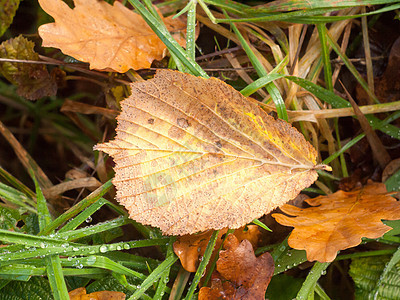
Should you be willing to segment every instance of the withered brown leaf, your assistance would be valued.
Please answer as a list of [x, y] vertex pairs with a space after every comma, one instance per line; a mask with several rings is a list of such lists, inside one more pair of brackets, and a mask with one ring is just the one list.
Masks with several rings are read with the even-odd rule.
[[392, 228], [382, 223], [381, 219], [392, 220], [400, 219], [400, 203], [388, 193], [384, 184], [370, 181], [367, 185], [350, 192], [345, 192], [340, 190], [333, 194], [326, 196], [321, 196], [311, 199], [305, 201], [313, 207], [302, 209], [286, 204], [280, 207], [283, 212], [294, 217], [289, 217], [282, 214], [273, 214], [272, 216], [282, 225], [295, 227], [288, 240], [288, 244], [293, 248], [301, 250], [306, 250], [308, 261], [330, 262], [334, 260], [337, 254], [337, 251], [356, 246], [361, 243], [361, 238], [364, 237], [373, 239], [378, 238]]
[[232, 299], [230, 300], [240, 299], [244, 300], [257, 299], [264, 299], [266, 290], [274, 272], [274, 262], [271, 255], [267, 252], [258, 257], [255, 256], [253, 249], [249, 241], [244, 240], [240, 243], [234, 235], [229, 234], [224, 244], [225, 250], [220, 252], [219, 258], [217, 262], [217, 268], [218, 273], [214, 277], [211, 283], [211, 287], [204, 287], [200, 289], [199, 296], [199, 300]]
[[123, 300], [127, 297], [124, 293], [115, 291], [100, 291], [87, 294], [86, 289], [83, 287], [72, 290], [68, 293], [70, 298], [70, 300]]
[[[43, 40], [43, 46], [59, 48], [64, 53], [84, 62], [89, 62], [92, 69], [107, 70], [123, 73], [131, 69], [149, 68], [153, 60], [161, 60], [165, 54], [166, 47], [144, 20], [141, 16], [128, 9], [116, 0], [113, 6], [104, 1], [92, 0], [74, 0], [75, 7], [71, 9], [67, 4], [60, 0], [39, 0], [40, 7], [55, 19], [55, 23], [46, 24], [39, 27], [39, 34]], [[172, 20], [172, 16], [164, 19], [168, 30], [172, 31], [174, 37], [180, 45], [185, 46], [184, 34], [186, 27], [184, 23], [178, 19]]]
[[[178, 256], [184, 269], [190, 272], [196, 272], [199, 263], [203, 256], [212, 234], [212, 230], [198, 234], [192, 234], [180, 236], [178, 237], [173, 246], [175, 254]], [[246, 239], [252, 244], [253, 248], [256, 248], [261, 233], [258, 229], [258, 225], [248, 225], [246, 232], [244, 227], [237, 229], [233, 233], [239, 241]], [[223, 237], [228, 230], [223, 228], [219, 233], [214, 249], [211, 260], [214, 258], [217, 253], [216, 249], [219, 249], [223, 241]]]
[[132, 84], [132, 95], [121, 103], [122, 111], [118, 117], [117, 136], [112, 142], [97, 145], [95, 149], [104, 151], [114, 157], [116, 174], [113, 182], [117, 189], [117, 199], [129, 210], [131, 219], [160, 228], [164, 234], [179, 235], [189, 234], [210, 229], [239, 228], [295, 197], [304, 188], [316, 181], [316, 151], [295, 128], [286, 122], [267, 115], [254, 100], [245, 98], [230, 86], [215, 78], [205, 79], [171, 70], [160, 70], [152, 80]]
[[[12, 83], [18, 86], [17, 94], [30, 100], [36, 100], [43, 97], [56, 95], [57, 89], [57, 84], [44, 65], [38, 64], [14, 62], [0, 62], [0, 73], [8, 80]], [[0, 57], [2, 58], [24, 60], [39, 61], [39, 55], [34, 50], [35, 44], [21, 35], [17, 37], [4, 41], [0, 46]]]

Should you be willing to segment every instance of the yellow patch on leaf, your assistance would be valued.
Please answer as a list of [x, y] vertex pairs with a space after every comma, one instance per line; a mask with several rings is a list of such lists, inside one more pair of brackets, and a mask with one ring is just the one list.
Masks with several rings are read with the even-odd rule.
[[[90, 63], [90, 68], [94, 69], [112, 71], [123, 73], [131, 69], [149, 68], [153, 60], [160, 60], [165, 56], [166, 47], [144, 20], [141, 16], [128, 9], [116, 0], [113, 6], [104, 1], [94, 0], [74, 0], [75, 8], [71, 9], [67, 4], [60, 0], [38, 0], [42, 9], [54, 18], [55, 23], [46, 24], [39, 27], [39, 34], [43, 40], [43, 46], [59, 48], [63, 53], [71, 56], [78, 60]], [[172, 16], [164, 19], [168, 30], [174, 32], [173, 36], [181, 46], [185, 45], [184, 31], [186, 27], [184, 23], [178, 19], [172, 20]]]
[[338, 251], [359, 245], [362, 237], [374, 239], [380, 237], [392, 228], [382, 223], [381, 219], [390, 220], [395, 220], [400, 219], [400, 203], [388, 193], [384, 184], [370, 181], [367, 185], [359, 189], [349, 192], [345, 192], [340, 190], [333, 194], [304, 200], [313, 207], [303, 209], [290, 205], [286, 204], [280, 207], [283, 212], [293, 217], [289, 217], [282, 214], [272, 214], [277, 222], [283, 225], [295, 227], [288, 240], [289, 246], [295, 249], [302, 250], [306, 250], [308, 261], [330, 262], [334, 260]]
[[111, 155], [116, 163], [114, 183], [117, 189], [117, 200], [128, 209], [131, 218], [143, 224], [159, 227], [164, 234], [179, 235], [189, 234], [210, 229], [239, 228], [292, 199], [303, 189], [313, 183], [317, 177], [316, 168], [325, 166], [316, 166], [316, 151], [295, 128], [286, 122], [267, 115], [254, 100], [246, 98], [230, 86], [215, 78], [205, 79], [171, 70], [160, 70], [152, 80], [132, 84], [132, 95], [121, 102], [122, 112], [117, 118], [118, 122], [116, 139], [108, 143], [96, 145], [95, 149], [103, 151]]

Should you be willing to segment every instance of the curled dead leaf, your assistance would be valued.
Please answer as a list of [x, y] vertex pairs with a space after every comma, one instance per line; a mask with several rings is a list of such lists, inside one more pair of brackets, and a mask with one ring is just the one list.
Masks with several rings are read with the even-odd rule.
[[300, 250], [306, 250], [308, 261], [330, 262], [334, 260], [338, 251], [359, 245], [362, 237], [374, 239], [380, 237], [392, 228], [382, 223], [381, 219], [390, 220], [395, 220], [400, 219], [400, 203], [388, 193], [383, 183], [376, 183], [369, 181], [368, 185], [350, 192], [345, 192], [340, 190], [328, 196], [321, 196], [311, 199], [305, 201], [313, 207], [302, 209], [286, 204], [280, 207], [283, 212], [294, 217], [289, 217], [282, 214], [272, 214], [277, 222], [283, 225], [295, 227], [292, 232], [287, 242], [292, 248]]
[[274, 262], [270, 253], [265, 253], [258, 257], [255, 256], [253, 249], [249, 241], [245, 240], [239, 243], [238, 239], [234, 235], [229, 234], [224, 244], [225, 250], [220, 252], [219, 258], [217, 262], [217, 272], [211, 282], [211, 287], [204, 287], [200, 289], [199, 296], [199, 300], [230, 299], [249, 299], [264, 299], [266, 290], [274, 272]]
[[[179, 258], [184, 269], [190, 272], [196, 272], [199, 263], [204, 253], [213, 231], [208, 231], [203, 233], [197, 234], [179, 236], [173, 246], [174, 252]], [[243, 228], [236, 229], [233, 234], [234, 234], [240, 242], [245, 239], [250, 241], [251, 244], [255, 249], [261, 234], [256, 225], [248, 225], [246, 230]], [[211, 259], [212, 261], [221, 245], [228, 229], [222, 229], [219, 233]]]
[[101, 150], [111, 155], [116, 163], [114, 183], [117, 189], [117, 199], [128, 209], [131, 218], [141, 223], [159, 227], [164, 234], [179, 235], [189, 234], [210, 229], [238, 228], [294, 198], [301, 190], [314, 182], [317, 177], [316, 168], [326, 168], [316, 164], [317, 153], [298, 131], [285, 121], [275, 119], [265, 113], [254, 100], [245, 98], [230, 86], [215, 78], [205, 79], [170, 70], [160, 70], [152, 80], [132, 84], [132, 95], [121, 103], [122, 111], [118, 118], [117, 136], [113, 141], [95, 146], [95, 150]]
[[[140, 15], [133, 12], [116, 0], [113, 6], [104, 1], [90, 0], [74, 0], [75, 7], [71, 9], [67, 4], [60, 0], [39, 0], [40, 7], [55, 19], [55, 23], [46, 24], [39, 27], [39, 34], [43, 40], [43, 46], [59, 48], [64, 53], [71, 56], [80, 61], [89, 62], [92, 69], [107, 70], [123, 73], [131, 69], [149, 68], [153, 60], [160, 60], [165, 56], [166, 47]], [[184, 23], [177, 19], [172, 20], [172, 16], [164, 19], [167, 28], [180, 45], [185, 46], [184, 32], [186, 27]]]

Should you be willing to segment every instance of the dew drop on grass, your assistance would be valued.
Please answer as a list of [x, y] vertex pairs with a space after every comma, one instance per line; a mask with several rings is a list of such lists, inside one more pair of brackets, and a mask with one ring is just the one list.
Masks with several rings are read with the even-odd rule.
[[102, 253], [104, 253], [108, 251], [108, 247], [106, 245], [102, 245], [101, 247], [100, 245], [99, 251]]
[[96, 257], [94, 256], [90, 256], [86, 259], [88, 260], [86, 261], [88, 265], [93, 265], [96, 261]]

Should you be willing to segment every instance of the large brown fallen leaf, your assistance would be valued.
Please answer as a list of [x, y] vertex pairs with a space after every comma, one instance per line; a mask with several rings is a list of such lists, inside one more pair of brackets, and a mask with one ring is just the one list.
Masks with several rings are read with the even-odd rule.
[[[213, 231], [208, 231], [203, 233], [179, 236], [173, 245], [174, 252], [179, 258], [184, 269], [190, 272], [196, 272], [199, 262], [201, 261]], [[256, 248], [261, 234], [257, 225], [248, 225], [246, 232], [244, 227], [236, 230], [233, 233], [239, 241], [248, 240], [254, 248]], [[219, 232], [218, 236], [211, 259], [212, 261], [221, 245], [224, 239], [223, 237], [228, 230], [224, 229]]]
[[254, 100], [247, 99], [230, 86], [215, 78], [205, 79], [170, 70], [160, 70], [152, 80], [132, 84], [132, 95], [121, 103], [122, 111], [118, 118], [117, 135], [114, 141], [94, 147], [111, 155], [116, 163], [114, 183], [117, 189], [117, 199], [128, 209], [131, 218], [141, 223], [159, 227], [164, 234], [179, 235], [189, 234], [210, 229], [239, 228], [295, 197], [301, 190], [314, 182], [317, 177], [316, 168], [325, 168], [316, 164], [316, 151], [294, 127], [281, 120], [276, 120], [264, 112]]
[[[131, 69], [149, 68], [153, 60], [161, 60], [165, 54], [166, 47], [148, 25], [141, 16], [128, 9], [116, 0], [113, 6], [104, 1], [94, 0], [74, 0], [75, 8], [71, 9], [67, 4], [60, 0], [39, 0], [40, 7], [55, 19], [55, 23], [46, 24], [39, 27], [39, 34], [43, 40], [43, 46], [59, 48], [63, 53], [85, 62], [89, 62], [92, 69], [116, 71], [122, 73]], [[173, 36], [181, 46], [185, 45], [184, 33], [186, 24], [177, 19], [172, 20], [172, 16], [164, 19], [168, 30], [174, 32]]]
[[385, 233], [392, 229], [392, 228], [382, 223], [381, 219], [390, 220], [395, 220], [400, 219], [400, 203], [388, 193], [383, 183], [373, 183], [371, 180], [367, 185], [359, 189], [349, 192], [339, 191], [333, 194], [326, 196], [320, 196], [313, 199], [308, 199], [305, 201], [313, 207], [302, 209], [286, 204], [280, 207], [283, 212], [294, 217], [290, 217], [280, 214], [271, 215], [282, 225], [295, 227], [288, 240], [288, 244], [293, 248], [301, 250], [306, 250], [308, 261], [330, 262], [334, 260], [337, 254], [337, 251], [356, 246], [361, 243], [361, 238], [364, 237], [373, 239], [381, 237]]
[[229, 234], [224, 244], [225, 250], [220, 252], [219, 258], [217, 262], [217, 274], [214, 273], [210, 288], [208, 287], [201, 287], [198, 300], [214, 300], [218, 299], [243, 300], [248, 300], [265, 299], [265, 293], [274, 271], [274, 262], [271, 255], [267, 252], [258, 257], [255, 256], [253, 249], [249, 241], [245, 240], [239, 243], [238, 239], [234, 235]]

